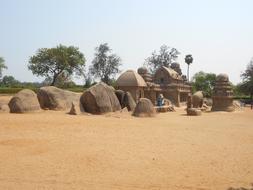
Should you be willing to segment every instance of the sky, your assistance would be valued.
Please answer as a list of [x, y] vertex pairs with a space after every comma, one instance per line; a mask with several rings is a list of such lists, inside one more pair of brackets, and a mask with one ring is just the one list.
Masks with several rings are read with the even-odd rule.
[[[245, 69], [253, 55], [253, 0], [0, 0], [0, 57], [3, 57], [8, 68], [3, 74], [10, 75], [21, 81], [42, 81], [44, 78], [34, 76], [27, 68], [29, 58], [40, 48], [51, 48], [60, 44], [77, 46], [86, 58], [86, 65], [88, 69], [94, 56], [94, 49], [102, 43], [108, 43], [110, 47], [122, 60], [121, 72], [130, 69], [136, 69], [141, 66], [154, 50], [158, 50], [164, 44], [177, 49], [181, 52], [178, 60], [185, 75], [187, 71], [187, 66], [184, 62], [185, 54], [193, 54], [194, 61], [190, 68], [190, 76], [199, 71], [210, 72], [217, 74], [222, 73], [227, 73], [231, 81], [235, 84], [241, 81], [240, 75]], [[79, 85], [85, 82], [81, 79], [74, 79]]]

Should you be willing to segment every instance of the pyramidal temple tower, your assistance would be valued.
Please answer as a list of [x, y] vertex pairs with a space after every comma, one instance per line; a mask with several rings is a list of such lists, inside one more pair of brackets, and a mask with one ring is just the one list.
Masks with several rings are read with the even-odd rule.
[[228, 75], [224, 74], [219, 74], [217, 77], [214, 89], [212, 98], [213, 102], [212, 111], [225, 111], [229, 112], [234, 111], [233, 100], [233, 93], [231, 85], [229, 81], [229, 79]]

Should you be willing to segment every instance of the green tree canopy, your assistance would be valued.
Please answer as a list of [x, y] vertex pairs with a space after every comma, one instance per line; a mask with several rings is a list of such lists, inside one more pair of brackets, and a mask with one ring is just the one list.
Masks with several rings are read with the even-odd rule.
[[159, 53], [155, 52], [157, 51], [152, 52], [152, 55], [145, 60], [145, 65], [147, 66], [151, 73], [153, 73], [159, 68], [162, 66], [170, 67], [172, 63], [176, 62], [177, 58], [180, 53], [176, 48], [172, 48], [166, 45], [162, 45], [160, 48]]
[[110, 54], [111, 50], [108, 45], [109, 44], [105, 43], [95, 48], [95, 56], [92, 62], [92, 64], [89, 70], [91, 75], [92, 75], [96, 78], [100, 78], [101, 80], [102, 81], [108, 84], [110, 84], [113, 78], [116, 74], [120, 72], [119, 68], [121, 64], [121, 60], [120, 57], [115, 54]]
[[3, 69], [7, 69], [7, 66], [5, 65], [5, 61], [1, 56], [0, 58], [0, 78], [2, 78], [2, 73]]
[[7, 75], [3, 77], [1, 82], [1, 86], [8, 87], [16, 87], [20, 86], [20, 82], [17, 80], [12, 76], [7, 76]]
[[47, 78], [52, 78], [52, 80], [51, 85], [55, 85], [58, 77], [59, 77], [64, 73], [69, 76], [73, 75], [74, 73], [79, 76], [80, 76], [84, 75], [85, 59], [84, 55], [81, 53], [77, 47], [69, 46], [69, 47], [62, 45], [60, 45], [54, 48], [42, 48], [37, 51], [36, 55], [32, 56], [29, 61], [28, 69], [32, 71], [35, 75], [39, 76], [43, 76]]
[[239, 90], [246, 95], [250, 95], [252, 100], [253, 94], [253, 58], [252, 58], [246, 69], [242, 74], [241, 76], [243, 80], [243, 82], [242, 83], [237, 86], [239, 86]]
[[216, 79], [216, 75], [212, 73], [206, 73], [202, 71], [201, 71], [197, 73], [193, 76], [192, 84], [194, 93], [196, 91], [203, 91], [204, 95], [208, 97], [211, 97], [213, 88], [214, 88], [215, 83]]

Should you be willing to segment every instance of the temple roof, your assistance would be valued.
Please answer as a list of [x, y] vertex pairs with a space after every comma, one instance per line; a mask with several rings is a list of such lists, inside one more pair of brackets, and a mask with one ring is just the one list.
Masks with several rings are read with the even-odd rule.
[[182, 77], [174, 70], [168, 67], [162, 66], [162, 70], [163, 68], [172, 78], [182, 80]]
[[216, 79], [216, 81], [221, 82], [229, 82], [229, 78], [227, 74], [221, 73], [223, 74], [219, 74]]
[[119, 86], [130, 86], [135, 87], [133, 86], [139, 87], [143, 87], [147, 86], [143, 78], [136, 72], [132, 70], [127, 70], [127, 71], [121, 74], [118, 78], [116, 82], [116, 85]]

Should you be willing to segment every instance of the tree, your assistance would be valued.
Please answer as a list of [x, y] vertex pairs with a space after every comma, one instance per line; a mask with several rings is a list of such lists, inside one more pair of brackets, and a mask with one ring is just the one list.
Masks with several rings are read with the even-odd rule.
[[5, 65], [5, 61], [1, 56], [0, 58], [0, 79], [2, 77], [2, 73], [3, 69], [7, 69], [7, 66]]
[[92, 62], [92, 64], [89, 70], [90, 70], [90, 74], [94, 76], [96, 78], [100, 78], [101, 80], [102, 81], [108, 84], [110, 84], [110, 83], [112, 79], [115, 75], [116, 74], [120, 72], [119, 67], [121, 64], [121, 59], [115, 54], [110, 54], [111, 50], [112, 51], [109, 47], [107, 43], [105, 43], [95, 48], [95, 56]]
[[155, 50], [153, 53], [152, 51], [152, 55], [145, 60], [145, 64], [149, 69], [151, 73], [153, 73], [159, 68], [163, 66], [168, 67], [170, 67], [173, 62], [176, 62], [177, 58], [180, 53], [176, 48], [172, 48], [168, 46], [164, 45], [160, 47], [160, 50], [158, 55]]
[[62, 45], [60, 45], [54, 48], [42, 48], [37, 51], [36, 55], [32, 56], [29, 61], [28, 69], [32, 71], [34, 75], [47, 77], [52, 78], [52, 80], [51, 85], [55, 85], [56, 82], [58, 77], [62, 75], [64, 73], [69, 76], [73, 75], [74, 73], [79, 76], [83, 76], [84, 74], [85, 58], [83, 54], [81, 53], [77, 47], [69, 46], [69, 47]]
[[86, 75], [85, 81], [84, 88], [88, 88], [92, 86], [92, 79], [90, 75], [88, 75], [90, 74]]
[[[54, 86], [56, 86], [60, 88], [65, 88], [71, 86], [75, 85], [74, 84], [74, 83], [71, 79], [71, 77], [67, 74], [69, 73], [63, 72], [59, 75], [58, 76], [54, 84]], [[53, 79], [52, 77], [48, 77], [42, 82], [44, 86], [45, 85], [49, 85], [52, 84]]]
[[20, 86], [20, 82], [17, 80], [12, 76], [6, 76], [8, 75], [4, 76], [1, 82], [2, 86], [7, 87], [16, 87]]
[[193, 60], [193, 59], [192, 55], [188, 54], [190, 55], [186, 55], [185, 59], [185, 63], [188, 65], [187, 74], [188, 82], [189, 80], [189, 65], [192, 64]]
[[246, 69], [242, 74], [241, 76], [243, 80], [243, 81], [239, 86], [240, 91], [241, 91], [246, 95], [250, 95], [251, 99], [253, 98], [253, 58], [252, 58]]
[[179, 75], [182, 75], [182, 70], [181, 72], [180, 64], [176, 62], [175, 62], [171, 64], [171, 68], [176, 71]]
[[193, 85], [193, 91], [203, 91], [204, 95], [208, 97], [211, 97], [213, 88], [214, 88], [215, 83], [216, 79], [216, 75], [212, 73], [206, 73], [202, 71], [201, 71], [197, 73], [193, 76], [193, 82], [192, 87]]

